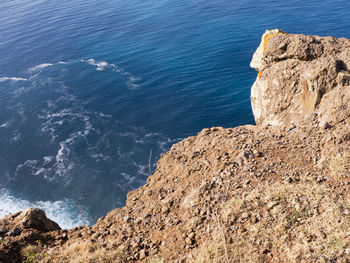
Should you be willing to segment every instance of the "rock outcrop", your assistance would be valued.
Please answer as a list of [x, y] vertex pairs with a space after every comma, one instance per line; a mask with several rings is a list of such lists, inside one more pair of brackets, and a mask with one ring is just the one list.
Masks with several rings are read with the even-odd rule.
[[266, 32], [261, 45], [255, 54], [251, 65], [261, 71], [252, 89], [252, 102], [258, 126], [249, 125], [226, 129], [218, 127], [205, 130], [176, 144], [159, 159], [155, 173], [149, 177], [145, 185], [128, 194], [126, 205], [109, 213], [93, 226], [83, 226], [68, 230], [59, 230], [58, 226], [46, 218], [41, 210], [30, 210], [12, 215], [0, 220], [0, 262], [158, 262], [350, 262], [350, 120], [347, 113], [347, 71], [346, 44], [349, 40], [298, 35], [290, 35], [277, 30]]
[[261, 44], [255, 53], [251, 62], [251, 67], [256, 69], [259, 73], [251, 91], [252, 108], [257, 124], [283, 125], [308, 123], [310, 116], [316, 115], [319, 121], [335, 125], [348, 118], [350, 114], [350, 40], [331, 37], [308, 36], [297, 34], [288, 34], [279, 30], [266, 31], [262, 38]]
[[[60, 230], [61, 229], [57, 223], [47, 218], [45, 213], [43, 210], [35, 208], [32, 208], [7, 216], [0, 219], [0, 261], [5, 263], [20, 262], [24, 259], [22, 255], [23, 251], [27, 251], [28, 255], [30, 254], [28, 248], [35, 243], [37, 247], [42, 242], [47, 242], [52, 239], [52, 231]], [[51, 232], [48, 235], [47, 232]]]

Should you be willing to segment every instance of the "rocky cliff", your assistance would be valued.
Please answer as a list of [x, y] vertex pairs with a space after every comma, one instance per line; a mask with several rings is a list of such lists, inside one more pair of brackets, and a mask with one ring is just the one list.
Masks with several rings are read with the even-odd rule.
[[297, 125], [305, 122], [309, 122], [308, 118], [315, 113], [318, 120], [323, 123], [328, 122], [335, 126], [349, 117], [350, 113], [349, 103], [350, 99], [349, 87], [350, 83], [350, 72], [347, 68], [350, 64], [350, 39], [336, 39], [332, 37], [324, 37], [288, 34], [277, 29], [270, 31], [266, 31], [262, 38], [261, 44], [255, 53], [251, 62], [251, 67], [255, 68], [259, 73], [251, 92], [252, 107], [257, 124], [286, 125], [293, 123]]
[[347, 102], [350, 90], [347, 67], [350, 40], [289, 34], [274, 30], [265, 32], [262, 42], [254, 56], [251, 65], [259, 71], [257, 79], [252, 88], [252, 105], [257, 125], [225, 129], [220, 127], [207, 129], [174, 145], [169, 152], [163, 154], [158, 162], [157, 169], [143, 187], [129, 193], [126, 204], [123, 208], [113, 210], [91, 227], [83, 226], [68, 230], [60, 230], [57, 224], [46, 218], [40, 210], [29, 210], [0, 219], [0, 261], [5, 262], [242, 262], [350, 262], [350, 122]]

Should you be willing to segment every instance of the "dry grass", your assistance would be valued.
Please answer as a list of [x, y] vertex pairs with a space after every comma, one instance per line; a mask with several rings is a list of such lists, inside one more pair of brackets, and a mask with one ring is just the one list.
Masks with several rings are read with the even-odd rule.
[[23, 249], [23, 252], [26, 256], [24, 262], [25, 263], [35, 262], [39, 262], [40, 260], [44, 260], [47, 254], [45, 253], [46, 246], [42, 245], [42, 243], [38, 240], [36, 241], [37, 245], [30, 245]]
[[192, 261], [189, 262], [196, 263], [202, 263], [211, 262], [216, 263], [223, 262], [227, 262], [227, 260], [225, 252], [225, 248], [227, 245], [223, 239], [222, 238], [220, 234], [218, 234], [213, 237], [213, 240], [208, 241], [203, 244], [196, 252], [194, 257]]
[[89, 262], [93, 263], [102, 262], [120, 262], [121, 256], [123, 252], [121, 250], [117, 249], [113, 251], [109, 251], [99, 246], [94, 245], [91, 241], [84, 241], [80, 242], [75, 242], [68, 247], [62, 254], [62, 250], [60, 254], [57, 258], [54, 254], [54, 250], [48, 262], [65, 262], [82, 263]]
[[[328, 261], [336, 260], [344, 255], [344, 250], [350, 246], [350, 198], [340, 198], [335, 196], [331, 189], [322, 184], [304, 181], [304, 182], [290, 184], [286, 183], [274, 183], [249, 192], [247, 196], [243, 198], [234, 197], [221, 206], [220, 218], [221, 222], [217, 221], [218, 231], [212, 235], [212, 241], [204, 244], [199, 248], [193, 262], [267, 262], [271, 261], [284, 262], [301, 262], [310, 261], [314, 262], [321, 259]], [[242, 213], [249, 213], [249, 218], [242, 219]], [[234, 241], [229, 244], [225, 241], [230, 238]], [[233, 226], [232, 218], [237, 218]]]
[[164, 259], [160, 258], [153, 258], [149, 260], [148, 263], [165, 263]]
[[339, 176], [346, 172], [350, 170], [350, 154], [348, 153], [346, 153], [342, 155], [338, 155], [338, 156], [331, 159], [329, 166], [330, 171], [333, 176]]

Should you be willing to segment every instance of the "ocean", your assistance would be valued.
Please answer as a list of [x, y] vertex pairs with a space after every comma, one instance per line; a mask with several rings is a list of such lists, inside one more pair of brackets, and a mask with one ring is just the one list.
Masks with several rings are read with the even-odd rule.
[[129, 1], [113, 0], [1, 0], [0, 5], [0, 217], [33, 206], [44, 209], [48, 216], [65, 228], [93, 224], [110, 210], [124, 205], [127, 192], [144, 184], [149, 174], [155, 170], [157, 159], [175, 143], [188, 136], [196, 135], [202, 128], [215, 126], [232, 127], [245, 124], [254, 124], [250, 103], [250, 89], [258, 73], [248, 66], [265, 30], [278, 28], [288, 33], [299, 33], [350, 38], [349, 1], [313, 1], [292, 0], [288, 1], [218, 0]]

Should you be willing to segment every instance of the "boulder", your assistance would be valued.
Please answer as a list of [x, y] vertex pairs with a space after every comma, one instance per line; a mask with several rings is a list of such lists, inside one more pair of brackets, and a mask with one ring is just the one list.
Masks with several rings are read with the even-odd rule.
[[37, 230], [41, 232], [45, 232], [57, 230], [61, 229], [57, 223], [47, 218], [45, 213], [43, 210], [36, 208], [30, 208], [25, 210], [24, 210], [15, 214], [10, 215], [0, 219], [0, 227], [4, 223], [6, 223], [7, 228], [16, 229], [33, 229]]
[[259, 72], [256, 80], [251, 89], [251, 104], [256, 123], [264, 125], [279, 125], [288, 126], [292, 124], [310, 123], [310, 115], [316, 115], [316, 121], [322, 121], [334, 125], [347, 119], [350, 115], [350, 70], [350, 40], [342, 38], [311, 36], [299, 34], [289, 34], [277, 29], [266, 31], [263, 35], [260, 45], [253, 56], [250, 66]]

